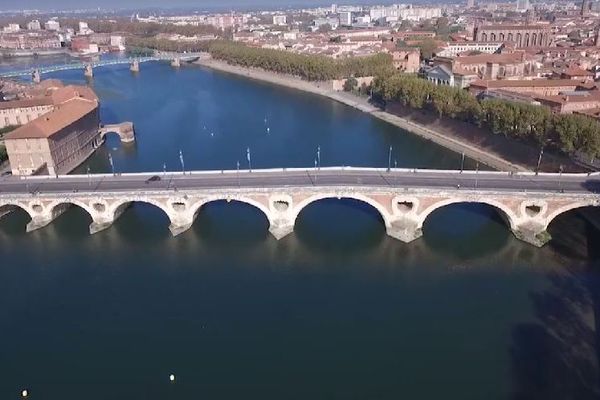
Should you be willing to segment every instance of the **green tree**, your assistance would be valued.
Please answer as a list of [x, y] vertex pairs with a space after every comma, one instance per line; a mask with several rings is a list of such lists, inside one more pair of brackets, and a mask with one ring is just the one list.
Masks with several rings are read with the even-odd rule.
[[434, 54], [437, 50], [437, 43], [432, 39], [428, 38], [423, 40], [416, 46], [420, 49], [421, 53], [421, 57], [425, 59], [429, 59], [433, 57]]
[[356, 89], [358, 85], [358, 81], [353, 77], [348, 77], [344, 83], [343, 87], [344, 91], [348, 92], [352, 92]]

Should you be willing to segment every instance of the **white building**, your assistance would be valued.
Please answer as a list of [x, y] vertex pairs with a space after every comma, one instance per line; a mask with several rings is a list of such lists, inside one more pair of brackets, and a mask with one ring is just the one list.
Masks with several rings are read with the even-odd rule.
[[522, 11], [522, 12], [526, 11], [530, 9], [530, 4], [529, 0], [517, 0], [516, 9], [518, 11]]
[[473, 51], [490, 54], [495, 53], [502, 47], [503, 43], [501, 42], [450, 42], [445, 45], [442, 50], [436, 53], [437, 56], [446, 57], [454, 57], [461, 53]]
[[93, 32], [88, 26], [87, 22], [83, 22], [81, 20], [79, 23], [79, 29], [78, 34], [81, 35], [87, 35], [93, 33]]
[[339, 17], [340, 25], [343, 26], [351, 26], [352, 24], [352, 12], [348, 11], [344, 11], [346, 12], [341, 12], [339, 13]]
[[3, 32], [6, 33], [16, 33], [20, 31], [20, 27], [19, 24], [13, 24], [11, 23], [3, 28]]
[[287, 25], [287, 19], [286, 15], [273, 15], [273, 25]]
[[110, 46], [119, 49], [119, 51], [124, 51], [125, 49], [125, 42], [123, 36], [115, 35], [111, 35], [110, 38]]
[[30, 30], [41, 30], [41, 25], [39, 21], [37, 20], [31, 20], [27, 25], [27, 29]]
[[60, 24], [58, 21], [54, 20], [49, 20], [44, 25], [46, 30], [56, 31], [60, 29]]

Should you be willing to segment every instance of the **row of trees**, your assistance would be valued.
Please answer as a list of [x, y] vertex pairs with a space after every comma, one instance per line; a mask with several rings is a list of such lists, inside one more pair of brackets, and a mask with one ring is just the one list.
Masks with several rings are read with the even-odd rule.
[[148, 37], [150, 38], [133, 36], [127, 39], [127, 47], [130, 52], [138, 54], [145, 54], [152, 50], [156, 50], [170, 52], [197, 52], [208, 51], [210, 45], [210, 41], [202, 41], [192, 42], [176, 41], [165, 39], [158, 39], [155, 37]]
[[480, 101], [464, 90], [452, 87], [436, 85], [413, 75], [399, 74], [377, 76], [372, 86], [374, 95], [385, 101], [396, 101], [413, 108], [420, 109], [425, 108], [435, 111], [439, 115], [462, 120], [486, 127], [493, 133], [530, 142], [542, 146], [551, 146], [571, 155], [580, 151], [593, 159], [600, 154], [600, 124], [595, 120], [585, 116], [570, 114], [554, 114], [546, 107], [495, 99], [487, 99]]
[[[88, 19], [88, 24], [89, 28], [98, 33], [128, 33], [136, 36], [145, 37], [151, 37], [161, 33], [172, 34], [177, 34], [185, 36], [190, 36], [212, 34], [218, 36], [222, 36], [228, 33], [211, 25], [199, 25], [195, 26], [191, 25], [159, 24], [159, 23], [131, 21], [128, 19], [118, 19], [114, 20], [100, 19]], [[68, 27], [78, 30], [79, 19], [65, 19], [60, 20], [61, 26]]]
[[391, 56], [385, 54], [378, 54], [366, 57], [354, 57], [339, 59], [333, 59], [329, 57], [317, 55], [307, 55], [271, 49], [255, 48], [249, 47], [239, 43], [218, 40], [210, 43], [208, 49], [213, 58], [225, 61], [229, 63], [247, 67], [260, 68], [278, 73], [294, 75], [310, 81], [322, 81], [334, 79], [340, 79], [351, 76], [370, 76], [388, 73], [393, 69]]

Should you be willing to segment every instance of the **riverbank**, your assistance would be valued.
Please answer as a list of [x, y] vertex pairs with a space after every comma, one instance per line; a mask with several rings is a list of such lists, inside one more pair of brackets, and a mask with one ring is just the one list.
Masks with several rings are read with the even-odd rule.
[[334, 91], [327, 86], [327, 82], [321, 82], [317, 83], [305, 81], [296, 77], [278, 74], [263, 70], [230, 65], [225, 62], [208, 58], [201, 58], [193, 63], [201, 66], [254, 79], [268, 82], [324, 96], [370, 114], [377, 118], [424, 138], [455, 152], [464, 154], [468, 157], [476, 160], [495, 169], [511, 171], [530, 171], [525, 165], [510, 161], [498, 154], [442, 132], [431, 129], [424, 125], [416, 123], [407, 118], [382, 110], [370, 104], [366, 98], [362, 98], [346, 92], [340, 92]]

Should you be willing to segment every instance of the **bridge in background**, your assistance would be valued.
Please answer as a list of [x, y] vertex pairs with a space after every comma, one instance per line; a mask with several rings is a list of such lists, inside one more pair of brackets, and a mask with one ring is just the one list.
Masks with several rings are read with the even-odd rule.
[[378, 211], [389, 235], [404, 242], [409, 242], [421, 236], [424, 221], [436, 209], [455, 203], [480, 203], [487, 204], [497, 209], [517, 238], [537, 246], [542, 246], [551, 238], [546, 229], [553, 219], [564, 212], [581, 207], [600, 205], [600, 173], [586, 174], [564, 174], [429, 170], [330, 167], [313, 169], [297, 168], [289, 169], [205, 171], [120, 174], [100, 174], [53, 176], [7, 177], [0, 179], [0, 217], [18, 208], [25, 210], [31, 218], [26, 230], [31, 231], [46, 226], [72, 205], [80, 207], [88, 212], [92, 220], [89, 232], [94, 233], [109, 227], [130, 204], [137, 202], [149, 203], [163, 210], [170, 220], [170, 231], [176, 236], [191, 227], [202, 206], [220, 200], [243, 202], [252, 205], [264, 213], [270, 225], [269, 230], [278, 240], [291, 233], [300, 212], [311, 203], [328, 198], [344, 198], [355, 199], [368, 204]]
[[27, 69], [10, 71], [0, 73], [0, 78], [32, 77], [33, 80], [39, 82], [42, 74], [70, 70], [83, 70], [86, 76], [93, 76], [93, 69], [99, 67], [115, 65], [130, 65], [131, 71], [139, 71], [139, 64], [152, 61], [170, 61], [172, 66], [179, 67], [181, 62], [190, 62], [200, 57], [201, 53], [160, 53], [150, 57], [134, 57], [95, 61], [85, 62], [79, 62], [66, 64], [45, 66], [41, 67], [35, 67]]

